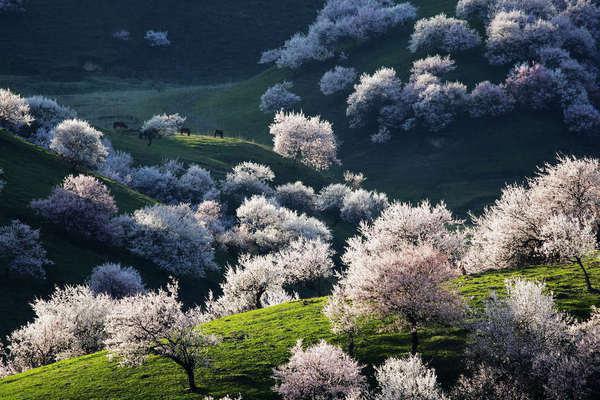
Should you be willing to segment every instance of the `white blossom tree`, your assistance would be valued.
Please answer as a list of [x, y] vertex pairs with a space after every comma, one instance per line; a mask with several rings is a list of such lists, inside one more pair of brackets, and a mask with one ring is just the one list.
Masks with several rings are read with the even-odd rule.
[[178, 276], [185, 275], [204, 276], [207, 270], [215, 268], [213, 242], [214, 238], [210, 232], [186, 203], [173, 206], [169, 205], [159, 205], [147, 206], [134, 212], [132, 216], [121, 222], [124, 233], [125, 245], [133, 253], [149, 259], [165, 270]]
[[411, 333], [411, 352], [416, 353], [419, 345], [418, 329], [424, 326], [437, 323], [442, 324], [454, 323], [462, 317], [464, 307], [460, 297], [445, 286], [448, 281], [457, 274], [455, 269], [444, 254], [436, 250], [429, 244], [414, 246], [405, 246], [396, 251], [388, 250], [376, 255], [365, 255], [360, 258], [353, 258], [348, 265], [348, 269], [344, 274], [340, 284], [344, 285], [350, 305], [361, 315], [370, 317], [389, 318], [396, 324], [408, 327]]
[[365, 392], [366, 387], [366, 379], [361, 373], [362, 367], [354, 360], [340, 349], [323, 341], [315, 345], [303, 349], [301, 340], [291, 350], [292, 355], [288, 362], [274, 369], [273, 375], [277, 383], [274, 389], [285, 400], [308, 400], [317, 399], [344, 400], [348, 395]]
[[316, 210], [316, 196], [313, 188], [305, 185], [302, 182], [298, 181], [297, 182], [281, 185], [275, 188], [275, 198], [279, 204], [287, 208], [301, 212], [310, 213]]
[[140, 129], [140, 136], [148, 140], [148, 145], [151, 145], [153, 139], [158, 138], [175, 135], [179, 132], [186, 120], [186, 117], [182, 117], [177, 113], [175, 114], [165, 114], [155, 115], [147, 121], [145, 121]]
[[357, 77], [357, 73], [355, 69], [351, 67], [336, 66], [332, 69], [325, 72], [322, 76], [319, 84], [321, 92], [325, 95], [330, 95], [345, 89], [354, 83]]
[[131, 267], [124, 267], [117, 263], [105, 263], [94, 268], [90, 276], [88, 284], [92, 292], [96, 294], [103, 293], [117, 299], [137, 294], [145, 291], [144, 283], [138, 271]]
[[269, 127], [270, 134], [274, 137], [274, 151], [284, 157], [296, 159], [302, 163], [316, 170], [327, 170], [333, 165], [341, 163], [337, 158], [338, 144], [330, 122], [322, 120], [320, 116], [308, 117], [302, 112], [298, 113], [281, 111], [276, 114], [273, 122]]
[[423, 400], [444, 400], [446, 399], [437, 381], [437, 377], [435, 371], [424, 364], [420, 355], [416, 354], [407, 356], [403, 358], [389, 358], [380, 366], [375, 368], [375, 375], [378, 385], [378, 391], [374, 398], [377, 400], [395, 400], [400, 399]]
[[18, 130], [30, 125], [33, 121], [33, 118], [30, 114], [29, 106], [26, 100], [17, 94], [13, 93], [10, 89], [0, 89], [0, 127], [12, 130]]
[[168, 37], [168, 31], [163, 31], [147, 30], [143, 38], [148, 42], [149, 46], [154, 47], [166, 47], [171, 45], [171, 42]]
[[45, 278], [45, 266], [53, 264], [47, 257], [47, 252], [40, 242], [40, 231], [33, 229], [28, 225], [16, 220], [7, 225], [0, 226], [0, 261], [2, 265], [5, 265], [9, 272], [22, 276], [31, 276], [41, 278]]
[[261, 95], [259, 108], [263, 112], [269, 114], [284, 109], [289, 109], [302, 100], [300, 96], [290, 91], [293, 87], [293, 83], [285, 80], [284, 82], [278, 83], [270, 87]]
[[52, 130], [60, 123], [65, 120], [73, 119], [77, 117], [77, 113], [71, 108], [61, 105], [55, 100], [39, 95], [26, 98], [30, 111], [29, 111], [34, 120], [32, 123], [32, 128], [34, 132], [33, 142], [47, 148], [51, 142], [39, 139], [52, 135]]
[[370, 221], [377, 217], [388, 205], [387, 194], [373, 191], [369, 191], [362, 189], [357, 189], [346, 194], [342, 201], [342, 205], [340, 209], [340, 214], [343, 220], [353, 223], [357, 223], [361, 221]]
[[48, 198], [31, 201], [31, 207], [44, 217], [68, 230], [88, 237], [92, 236], [105, 241], [109, 233], [107, 229], [109, 220], [117, 213], [118, 209], [115, 201], [107, 186], [94, 177], [85, 175], [68, 175], [60, 186], [55, 187]]
[[197, 326], [201, 321], [194, 309], [188, 312], [183, 311], [181, 302], [177, 299], [178, 291], [178, 284], [174, 282], [167, 286], [166, 290], [160, 289], [156, 292], [150, 292], [124, 298], [115, 304], [107, 320], [107, 328], [108, 338], [106, 342], [109, 353], [117, 357], [125, 365], [139, 365], [150, 355], [156, 355], [167, 358], [173, 361], [185, 371], [191, 392], [198, 392], [194, 373], [197, 367], [206, 364], [209, 360], [208, 353], [209, 349], [217, 344], [218, 340], [215, 336], [203, 334]]
[[270, 185], [274, 179], [275, 175], [269, 166], [253, 162], [243, 162], [233, 167], [232, 171], [227, 173], [225, 180], [221, 182], [221, 190], [226, 196], [235, 200], [235, 203], [240, 204], [245, 198], [249, 198], [254, 195], [272, 195], [273, 189]]
[[535, 63], [531, 65], [526, 64], [516, 65], [507, 77], [505, 82], [507, 91], [512, 95], [520, 106], [537, 110], [547, 109], [554, 105], [558, 104], [565, 83], [564, 76], [560, 70], [555, 70], [549, 69], [539, 63]]
[[474, 118], [487, 117], [485, 116], [494, 117], [503, 115], [513, 110], [515, 101], [512, 96], [508, 93], [503, 85], [495, 85], [488, 81], [484, 81], [478, 83], [468, 96], [467, 103], [467, 107], [469, 115]]
[[451, 59], [449, 55], [443, 57], [439, 55], [430, 56], [423, 59], [415, 60], [411, 69], [410, 72], [412, 76], [418, 76], [424, 74], [430, 74], [439, 77], [444, 75], [456, 69], [455, 61]]
[[422, 19], [416, 22], [413, 34], [411, 36], [409, 44], [410, 51], [414, 53], [418, 51], [441, 51], [451, 53], [458, 52], [470, 49], [479, 45], [481, 41], [479, 34], [473, 29], [469, 27], [467, 21], [449, 17], [444, 14], [440, 14], [430, 18]]
[[108, 151], [106, 147], [102, 142], [103, 134], [84, 121], [76, 119], [69, 119], [62, 122], [55, 127], [53, 136], [49, 146], [51, 150], [53, 150], [75, 165], [84, 167], [95, 168], [105, 160], [108, 155]]

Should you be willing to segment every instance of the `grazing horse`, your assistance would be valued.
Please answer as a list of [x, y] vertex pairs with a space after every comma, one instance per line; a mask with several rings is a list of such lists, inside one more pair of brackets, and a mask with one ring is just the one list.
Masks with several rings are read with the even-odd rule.
[[124, 122], [120, 121], [115, 121], [113, 124], [113, 128], [114, 130], [121, 129], [128, 129], [128, 125]]
[[180, 134], [187, 134], [187, 136], [190, 136], [191, 134], [191, 130], [189, 128], [185, 127], [184, 127], [180, 129]]
[[214, 137], [215, 139], [218, 135], [221, 138], [225, 137], [224, 136], [224, 132], [222, 130], [218, 130], [218, 129], [214, 131]]

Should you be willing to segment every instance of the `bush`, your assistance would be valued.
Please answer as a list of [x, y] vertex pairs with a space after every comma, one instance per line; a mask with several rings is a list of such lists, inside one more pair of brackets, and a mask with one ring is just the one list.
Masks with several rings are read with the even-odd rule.
[[160, 31], [148, 30], [145, 34], [144, 38], [148, 43], [152, 47], [165, 47], [170, 46], [171, 42], [168, 38], [168, 31]]
[[410, 72], [412, 76], [418, 76], [424, 74], [430, 74], [435, 76], [440, 77], [456, 69], [455, 61], [451, 59], [449, 55], [442, 57], [440, 55], [436, 55], [414, 61]]
[[302, 182], [298, 181], [294, 183], [290, 183], [278, 186], [276, 189], [275, 197], [278, 203], [287, 208], [301, 212], [305, 212], [309, 213], [315, 211], [316, 204], [316, 196], [312, 187], [305, 186]]
[[131, 296], [146, 291], [140, 274], [133, 267], [123, 267], [119, 264], [111, 263], [105, 263], [94, 268], [89, 279], [89, 287], [94, 294], [98, 294], [103, 293], [115, 299], [120, 299], [127, 296]]
[[467, 108], [470, 116], [474, 118], [487, 117], [496, 117], [507, 113], [513, 110], [515, 101], [507, 92], [503, 85], [495, 85], [488, 81], [484, 81], [477, 84], [473, 91], [468, 95], [467, 104]]
[[349, 86], [356, 80], [357, 74], [356, 69], [347, 67], [338, 66], [324, 73], [320, 80], [320, 90], [325, 95], [330, 95], [345, 89]]
[[118, 210], [116, 203], [108, 188], [96, 178], [84, 175], [68, 175], [61, 185], [54, 188], [48, 198], [31, 201], [31, 206], [44, 217], [57, 224], [69, 231], [88, 237], [93, 237], [103, 240], [108, 240], [110, 235], [107, 228], [109, 221]]
[[416, 22], [414, 31], [410, 39], [409, 46], [410, 51], [414, 53], [418, 51], [441, 51], [451, 53], [458, 52], [470, 49], [479, 45], [481, 41], [479, 34], [473, 29], [471, 29], [466, 21], [448, 17], [444, 14], [440, 14], [427, 19], [422, 19]]
[[20, 96], [12, 92], [8, 89], [0, 89], [0, 127], [10, 130], [18, 130], [26, 126], [28, 126], [33, 122], [33, 118], [30, 114], [30, 110], [27, 101]]
[[152, 261], [160, 267], [176, 276], [188, 275], [204, 276], [207, 270], [215, 268], [213, 242], [213, 237], [206, 227], [197, 219], [195, 214], [187, 204], [173, 205], [159, 205], [149, 206], [135, 211], [129, 220], [122, 221], [126, 237], [126, 242], [130, 251]]
[[349, 193], [344, 197], [341, 209], [341, 218], [349, 222], [356, 223], [365, 220], [371, 220], [377, 217], [388, 205], [388, 200], [386, 194], [371, 191], [367, 191], [363, 189], [359, 189]]
[[68, 160], [73, 164], [91, 168], [97, 167], [105, 160], [108, 155], [108, 151], [106, 147], [102, 142], [103, 134], [92, 127], [85, 121], [74, 119], [70, 119], [62, 122], [54, 128], [54, 134], [49, 147]]
[[301, 101], [301, 97], [291, 92], [290, 90], [293, 86], [292, 82], [284, 81], [284, 82], [276, 84], [268, 88], [263, 94], [260, 99], [260, 103], [259, 107], [262, 112], [267, 113], [272, 113], [284, 109], [289, 109], [297, 103]]
[[331, 123], [325, 120], [321, 120], [320, 116], [310, 117], [305, 116], [302, 112], [298, 113], [286, 113], [282, 111], [276, 114], [273, 122], [269, 127], [269, 132], [274, 138], [274, 151], [284, 157], [297, 159], [303, 164], [317, 170], [326, 170], [335, 164], [341, 163], [337, 158], [337, 143]]
[[46, 251], [40, 242], [39, 234], [39, 230], [34, 230], [30, 226], [15, 220], [8, 225], [0, 226], [0, 262], [7, 267], [9, 272], [19, 276], [30, 276], [38, 278], [45, 278], [45, 272], [44, 266], [53, 264], [46, 257]]

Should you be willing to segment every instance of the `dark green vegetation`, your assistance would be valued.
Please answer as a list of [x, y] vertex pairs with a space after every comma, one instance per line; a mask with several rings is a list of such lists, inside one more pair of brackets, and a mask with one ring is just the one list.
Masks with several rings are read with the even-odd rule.
[[[298, 0], [278, 2], [267, 0], [230, 0], [226, 1], [212, 0], [193, 1], [185, 0], [164, 1], [160, 0], [108, 0], [104, 1], [84, 0], [27, 0], [26, 5], [27, 12], [21, 15], [0, 15], [0, 54], [11, 56], [0, 59], [0, 73], [20, 75], [25, 74], [62, 81], [74, 81], [90, 74], [83, 68], [87, 62], [95, 65], [104, 73], [126, 77], [146, 77], [160, 80], [216, 82], [247, 77], [261, 70], [256, 62], [263, 48], [274, 47], [287, 38], [290, 31], [300, 30], [312, 20], [323, 0]], [[147, 30], [168, 31], [172, 45], [165, 48], [150, 48], [143, 38]], [[131, 32], [131, 40], [127, 42], [115, 40], [111, 35], [122, 28]]]
[[[299, 338], [309, 345], [323, 338], [344, 347], [344, 338], [330, 334], [329, 324], [321, 311], [326, 299], [319, 298], [294, 302], [219, 319], [204, 325], [204, 331], [222, 336], [223, 342], [212, 351], [213, 367], [200, 369], [197, 374], [198, 382], [207, 394], [220, 395], [241, 393], [245, 399], [261, 400], [275, 398], [271, 391], [273, 382], [270, 378], [272, 367], [284, 363], [289, 356], [288, 350]], [[184, 374], [174, 363], [154, 357], [140, 368], [121, 368], [114, 362], [108, 361], [105, 352], [68, 360], [0, 380], [0, 398], [30, 400], [41, 399], [80, 399], [84, 392], [86, 399], [197, 399], [202, 397], [185, 392], [186, 382]], [[501, 289], [505, 277], [522, 276], [545, 281], [554, 293], [560, 308], [581, 316], [585, 315], [592, 305], [600, 305], [600, 296], [587, 294], [576, 266], [572, 265], [530, 267], [517, 271], [495, 272], [461, 278], [457, 282], [460, 291], [475, 307], [483, 302], [492, 290]], [[441, 328], [424, 330], [421, 348], [425, 358], [436, 368], [442, 382], [447, 387], [460, 375], [467, 330], [457, 327], [450, 329]], [[402, 355], [409, 351], [409, 336], [405, 334], [384, 333], [374, 324], [363, 331], [357, 341], [357, 358], [369, 366], [364, 371], [371, 375], [372, 367], [391, 355]], [[600, 260], [593, 259], [590, 269], [594, 282], [600, 285]]]

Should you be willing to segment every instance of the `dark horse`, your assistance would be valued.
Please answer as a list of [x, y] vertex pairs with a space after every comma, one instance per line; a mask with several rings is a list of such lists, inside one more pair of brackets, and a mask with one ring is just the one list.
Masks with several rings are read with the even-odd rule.
[[214, 132], [214, 137], [215, 139], [218, 135], [221, 138], [225, 137], [224, 136], [224, 132], [221, 130], [216, 129]]
[[125, 122], [119, 121], [115, 121], [113, 124], [113, 128], [114, 130], [123, 129], [129, 129], [127, 124]]
[[187, 134], [187, 136], [190, 136], [191, 134], [191, 130], [189, 128], [185, 127], [184, 127], [180, 129], [180, 134]]
[[149, 147], [152, 143], [153, 139], [160, 139], [160, 135], [158, 130], [154, 129], [148, 129], [146, 130], [142, 130], [138, 131], [138, 135], [140, 139], [145, 139], [147, 140], [147, 144]]

